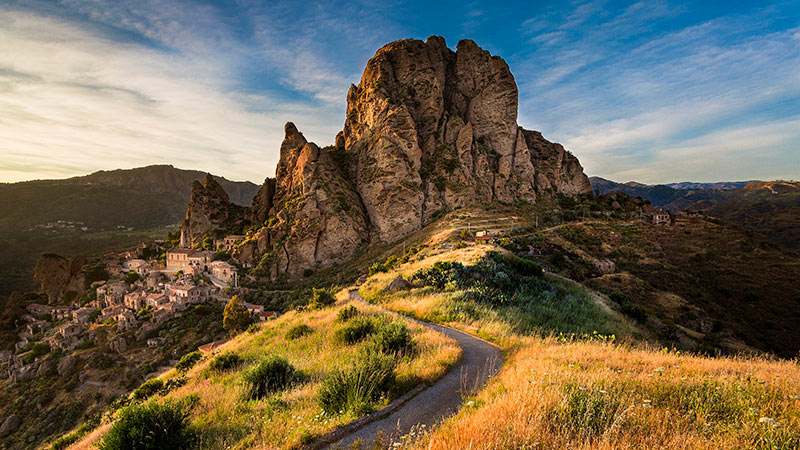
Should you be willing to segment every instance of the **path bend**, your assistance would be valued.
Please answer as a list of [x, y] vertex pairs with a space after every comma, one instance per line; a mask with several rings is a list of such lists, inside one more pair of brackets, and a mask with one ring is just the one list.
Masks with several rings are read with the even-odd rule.
[[[405, 318], [455, 340], [462, 349], [462, 356], [458, 363], [433, 385], [422, 391], [385, 417], [368, 424], [327, 447], [328, 449], [347, 448], [357, 440], [361, 440], [364, 448], [374, 448], [376, 438], [381, 434], [389, 446], [393, 441], [424, 425], [427, 430], [457, 412], [465, 397], [472, 394], [485, 385], [489, 377], [497, 374], [502, 364], [502, 352], [498, 346], [464, 332], [403, 316]], [[351, 299], [368, 304], [360, 295], [357, 290], [350, 290]], [[388, 312], [396, 315], [400, 314], [383, 308]]]

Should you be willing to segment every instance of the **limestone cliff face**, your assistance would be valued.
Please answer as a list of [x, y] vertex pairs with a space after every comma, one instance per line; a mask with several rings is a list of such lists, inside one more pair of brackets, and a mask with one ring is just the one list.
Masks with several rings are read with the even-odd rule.
[[[518, 89], [508, 66], [501, 57], [493, 56], [469, 40], [459, 42], [456, 51], [449, 50], [443, 38], [433, 36], [424, 41], [407, 39], [383, 46], [368, 63], [358, 86], [351, 86], [347, 96], [347, 115], [343, 130], [337, 136], [333, 147], [321, 148], [307, 141], [292, 123], [287, 123], [275, 179], [268, 179], [255, 197], [247, 217], [256, 225], [265, 224], [259, 231], [250, 234], [234, 253], [241, 262], [256, 266], [271, 277], [301, 278], [303, 274], [349, 260], [366, 245], [382, 242], [393, 242], [425, 226], [446, 210], [477, 203], [527, 201], [559, 193], [574, 194], [591, 192], [591, 186], [578, 160], [560, 145], [545, 140], [540, 133], [523, 129], [517, 124]], [[209, 219], [193, 222], [195, 214], [203, 220], [209, 214], [189, 211], [186, 223], [193, 236], [214, 226]]]
[[64, 257], [56, 254], [45, 254], [40, 257], [34, 269], [34, 278], [40, 285], [40, 291], [48, 296], [48, 304], [56, 304], [62, 302], [65, 293], [69, 291], [73, 292], [75, 297], [83, 293], [84, 287], [85, 275], [82, 270], [86, 260], [81, 256], [76, 257], [71, 261]]
[[475, 202], [535, 200], [538, 194], [553, 192], [577, 193], [592, 191], [589, 182], [576, 159], [564, 151], [562, 147], [544, 140], [540, 134], [522, 129], [517, 123], [518, 92], [514, 78], [504, 60], [480, 48], [471, 40], [460, 41], [454, 53], [441, 37], [430, 37], [424, 42], [417, 40], [403, 40], [384, 45], [368, 63], [359, 85], [349, 88], [346, 124], [336, 143], [351, 155], [349, 169], [379, 240], [392, 242], [425, 225], [440, 211]]
[[189, 246], [193, 246], [201, 242], [207, 236], [211, 234], [225, 234], [243, 225], [245, 209], [230, 202], [228, 195], [218, 182], [209, 173], [202, 182], [194, 181], [191, 188], [191, 195], [188, 204], [185, 218], [181, 225], [181, 231], [185, 236]]
[[285, 275], [291, 279], [300, 278], [305, 272], [326, 268], [346, 261], [354, 256], [359, 248], [366, 243], [369, 235], [365, 213], [352, 184], [342, 175], [330, 152], [332, 148], [319, 148], [316, 144], [308, 142], [291, 122], [285, 125], [285, 138], [281, 147], [271, 208], [268, 213], [267, 228], [255, 237], [259, 250], [267, 250], [262, 265], [274, 277]]

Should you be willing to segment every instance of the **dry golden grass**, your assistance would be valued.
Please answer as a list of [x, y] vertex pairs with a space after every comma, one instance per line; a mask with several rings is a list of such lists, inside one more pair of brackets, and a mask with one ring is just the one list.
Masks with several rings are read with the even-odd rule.
[[[170, 393], [165, 397], [178, 399], [196, 395], [200, 401], [193, 411], [192, 422], [200, 431], [199, 448], [220, 449], [268, 448], [273, 449], [292, 448], [357, 418], [348, 413], [333, 417], [325, 417], [317, 403], [317, 391], [326, 374], [336, 367], [344, 367], [356, 361], [361, 348], [368, 344], [345, 345], [333, 343], [334, 330], [340, 325], [336, 320], [337, 313], [341, 307], [350, 305], [346, 293], [339, 293], [336, 306], [319, 310], [300, 312], [289, 312], [278, 319], [261, 324], [257, 332], [243, 333], [221, 347], [215, 354], [230, 351], [237, 353], [244, 362], [236, 369], [220, 373], [209, 371], [208, 366], [212, 357], [206, 357], [187, 372], [187, 384]], [[416, 345], [416, 354], [399, 361], [396, 369], [398, 385], [409, 388], [421, 382], [432, 383], [444, 374], [460, 358], [461, 350], [454, 341], [424, 327], [408, 322]], [[303, 376], [304, 380], [286, 391], [262, 400], [243, 400], [241, 379], [242, 370], [273, 354], [285, 357]], [[314, 330], [312, 334], [293, 340], [287, 340], [284, 333], [296, 324], [306, 324]], [[102, 437], [104, 430], [93, 433], [73, 448], [87, 448]], [[356, 303], [362, 314], [375, 315], [384, 314], [377, 308]], [[177, 372], [173, 370], [161, 376], [164, 380], [177, 376]], [[377, 407], [387, 404], [390, 399], [385, 399]]]
[[596, 342], [560, 343], [555, 340], [527, 339], [523, 348], [509, 357], [500, 375], [458, 414], [433, 433], [406, 445], [418, 449], [621, 449], [796, 449], [800, 444], [800, 368], [796, 362], [748, 358], [704, 358]]

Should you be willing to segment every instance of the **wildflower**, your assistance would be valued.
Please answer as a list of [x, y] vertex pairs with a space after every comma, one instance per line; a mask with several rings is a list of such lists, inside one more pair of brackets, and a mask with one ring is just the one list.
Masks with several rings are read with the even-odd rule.
[[474, 401], [470, 401], [465, 405], [469, 406], [473, 406], [475, 403]]
[[572, 368], [573, 366], [574, 368], [574, 364], [569, 364], [568, 367]]
[[643, 400], [644, 403], [648, 403], [648, 404], [652, 402], [650, 401], [652, 400], [647, 399]]
[[588, 389], [584, 387], [579, 387], [577, 388], [581, 391], [585, 391]]
[[800, 400], [800, 397], [799, 397], [795, 395], [789, 395], [789, 398], [795, 400]]
[[599, 392], [602, 394], [606, 394], [609, 393], [605, 390], [600, 390]]
[[659, 367], [655, 369], [654, 368], [654, 372], [664, 372], [664, 367]]

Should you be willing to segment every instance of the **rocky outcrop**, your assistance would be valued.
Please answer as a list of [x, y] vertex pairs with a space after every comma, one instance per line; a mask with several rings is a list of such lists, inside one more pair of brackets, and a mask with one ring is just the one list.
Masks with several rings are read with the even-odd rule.
[[245, 209], [230, 202], [228, 195], [222, 187], [209, 173], [202, 182], [194, 181], [191, 187], [191, 195], [187, 207], [185, 218], [181, 225], [181, 231], [186, 240], [186, 245], [194, 246], [202, 242], [205, 237], [221, 235], [232, 232], [239, 231], [244, 223]]
[[64, 294], [68, 292], [72, 292], [74, 297], [76, 297], [84, 292], [85, 280], [85, 274], [82, 270], [85, 263], [85, 258], [81, 256], [75, 257], [71, 261], [64, 257], [56, 254], [49, 253], [41, 256], [36, 265], [34, 271], [34, 279], [40, 284], [40, 291], [48, 296], [48, 303], [53, 304], [61, 302], [64, 298]]
[[341, 173], [331, 154], [331, 148], [320, 149], [316, 144], [308, 142], [291, 122], [285, 125], [285, 137], [281, 147], [272, 207], [268, 215], [268, 243], [270, 247], [270, 256], [262, 266], [267, 265], [272, 276], [286, 275], [290, 278], [298, 278], [313, 271], [346, 261], [354, 256], [356, 252], [368, 239], [368, 232], [366, 216], [353, 186]]
[[591, 187], [577, 160], [559, 145], [548, 142], [538, 133], [522, 129], [517, 123], [518, 90], [514, 79], [505, 61], [480, 48], [471, 40], [460, 41], [455, 52], [446, 47], [444, 38], [433, 36], [424, 42], [410, 39], [393, 42], [381, 48], [368, 63], [359, 85], [349, 88], [346, 126], [336, 142], [350, 155], [350, 172], [380, 241], [392, 242], [428, 223], [442, 211], [477, 202], [535, 200], [538, 194], [561, 192], [572, 194], [591, 191]]
[[[424, 41], [408, 39], [386, 44], [368, 63], [358, 86], [352, 85], [347, 95], [347, 118], [332, 147], [321, 148], [307, 141], [292, 123], [287, 123], [275, 179], [268, 178], [256, 196], [248, 214], [250, 222], [264, 227], [246, 237], [234, 254], [243, 263], [258, 267], [260, 273], [297, 279], [312, 272], [353, 258], [364, 245], [394, 242], [418, 230], [448, 210], [467, 205], [494, 202], [536, 201], [542, 195], [590, 193], [592, 188], [577, 159], [558, 144], [549, 142], [538, 132], [523, 129], [517, 124], [518, 90], [507, 63], [468, 40], [460, 41], [455, 52], [448, 48], [443, 38], [434, 36]], [[201, 231], [214, 228], [206, 213], [188, 211], [184, 230], [190, 229], [193, 243]], [[220, 201], [212, 192], [205, 194]]]
[[14, 414], [12, 414], [5, 419], [0, 427], [0, 438], [6, 437], [17, 430], [20, 426], [21, 422], [18, 416]]

